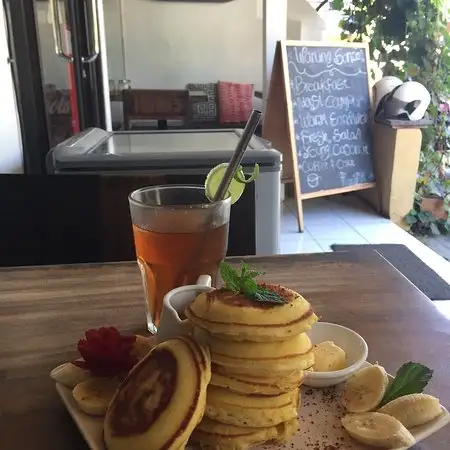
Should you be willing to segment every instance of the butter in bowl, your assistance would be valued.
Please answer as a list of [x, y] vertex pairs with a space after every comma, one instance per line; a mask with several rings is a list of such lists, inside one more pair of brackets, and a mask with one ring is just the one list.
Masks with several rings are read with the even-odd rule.
[[315, 358], [316, 362], [312, 369], [307, 374], [303, 384], [310, 387], [327, 387], [336, 385], [345, 381], [363, 366], [368, 356], [368, 347], [366, 342], [359, 334], [352, 330], [343, 326], [335, 324], [323, 322], [316, 322], [308, 334], [314, 347]]

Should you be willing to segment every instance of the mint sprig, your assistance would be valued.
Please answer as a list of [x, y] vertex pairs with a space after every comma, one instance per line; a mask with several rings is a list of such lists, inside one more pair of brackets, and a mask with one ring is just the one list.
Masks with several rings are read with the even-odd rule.
[[237, 292], [240, 290], [240, 277], [234, 268], [230, 264], [222, 263], [220, 265], [220, 270], [221, 276], [224, 282], [226, 287], [230, 290]]
[[397, 372], [395, 377], [389, 386], [381, 402], [380, 407], [400, 397], [411, 394], [422, 393], [425, 387], [431, 379], [434, 371], [419, 363], [409, 362], [402, 365]]
[[254, 278], [265, 273], [258, 271], [250, 270], [247, 264], [243, 262], [241, 265], [240, 271], [238, 271], [231, 265], [227, 263], [221, 263], [220, 268], [220, 272], [226, 288], [236, 293], [240, 293], [252, 300], [263, 303], [281, 304], [285, 304], [286, 302], [280, 295], [273, 291], [257, 284]]

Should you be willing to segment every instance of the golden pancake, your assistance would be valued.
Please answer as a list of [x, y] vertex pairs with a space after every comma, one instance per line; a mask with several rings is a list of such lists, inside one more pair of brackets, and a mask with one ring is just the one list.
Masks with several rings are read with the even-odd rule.
[[314, 365], [314, 354], [311, 349], [308, 353], [296, 357], [267, 359], [258, 359], [252, 360], [232, 358], [212, 353], [211, 358], [212, 362], [217, 365], [225, 368], [231, 374], [238, 374], [249, 375], [255, 377], [273, 376], [275, 372], [279, 377], [283, 377], [293, 371], [305, 370]]
[[206, 400], [207, 385], [210, 379], [210, 364], [206, 353], [195, 340], [189, 337], [182, 337], [169, 340], [153, 348], [150, 353], [133, 368], [119, 388], [106, 414], [104, 425], [104, 439], [107, 450], [149, 450], [177, 450], [183, 447], [194, 429], [203, 417]]
[[314, 355], [312, 344], [308, 336], [304, 333], [295, 336], [284, 341], [267, 342], [235, 341], [227, 341], [219, 338], [196, 327], [194, 335], [202, 334], [201, 340], [209, 346], [211, 351], [211, 359], [214, 364], [224, 367], [231, 373], [245, 374], [257, 377], [271, 376], [276, 372], [281, 377], [288, 372], [309, 369], [314, 363]]
[[232, 341], [222, 339], [216, 335], [207, 332], [197, 327], [194, 330], [194, 337], [206, 342], [212, 353], [234, 358], [239, 359], [252, 359], [269, 360], [277, 358], [289, 358], [297, 356], [301, 356], [309, 352], [313, 346], [307, 334], [303, 333], [287, 339], [283, 341], [261, 342], [243, 341]]
[[201, 449], [216, 450], [246, 450], [254, 445], [263, 443], [270, 440], [285, 441], [292, 437], [296, 432], [298, 425], [298, 419], [293, 419], [275, 426], [260, 428], [243, 427], [223, 424], [205, 417], [198, 427], [194, 431], [191, 440], [200, 444]]
[[210, 385], [220, 387], [227, 388], [235, 392], [246, 394], [252, 394], [275, 395], [291, 391], [301, 386], [305, 375], [305, 371], [299, 370], [293, 371], [289, 373], [283, 373], [283, 377], [272, 373], [269, 377], [253, 377], [248, 375], [228, 373], [226, 368], [212, 364], [212, 375]]
[[307, 334], [303, 333], [283, 341], [268, 342], [234, 341], [224, 340], [195, 326], [194, 337], [210, 347], [212, 362], [228, 369], [230, 373], [246, 374], [258, 377], [273, 376], [274, 372], [284, 372], [279, 376], [284, 376], [293, 371], [306, 370], [314, 364], [313, 346]]
[[297, 412], [299, 400], [299, 389], [286, 393], [274, 396], [268, 396], [253, 394], [249, 395], [236, 393], [228, 389], [221, 388], [209, 385], [208, 389], [207, 398], [207, 404], [205, 410], [205, 415], [210, 418], [219, 422], [232, 425], [244, 427], [267, 427], [276, 425], [288, 421], [297, 417]]
[[176, 338], [186, 342], [192, 350], [199, 365], [203, 380], [207, 384], [209, 384], [211, 379], [211, 357], [209, 348], [205, 345], [199, 342], [192, 336], [179, 336]]
[[283, 304], [264, 303], [252, 300], [244, 296], [225, 289], [220, 289], [198, 295], [186, 310], [186, 315], [195, 325], [216, 335], [221, 335], [222, 339], [241, 341], [245, 340], [257, 342], [271, 342], [277, 340], [284, 340], [309, 330], [318, 319], [314, 313], [309, 302], [299, 294], [285, 287], [267, 284], [262, 286], [277, 293], [287, 302]]

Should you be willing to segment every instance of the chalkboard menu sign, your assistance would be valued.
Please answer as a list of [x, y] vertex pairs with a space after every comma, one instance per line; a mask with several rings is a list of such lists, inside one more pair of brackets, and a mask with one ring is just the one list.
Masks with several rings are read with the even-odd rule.
[[366, 55], [365, 48], [287, 45], [286, 48], [293, 123], [300, 174], [300, 189], [302, 194], [322, 190], [327, 190], [368, 183], [374, 181], [370, 124], [370, 102]]
[[369, 58], [368, 45], [340, 42], [334, 43], [290, 41], [284, 42], [280, 41], [277, 45], [263, 124], [263, 137], [272, 142], [272, 146], [283, 153], [283, 181], [294, 181], [298, 208], [299, 230], [303, 230], [302, 200], [317, 197], [364, 189], [375, 186], [370, 115], [371, 108], [368, 67]]

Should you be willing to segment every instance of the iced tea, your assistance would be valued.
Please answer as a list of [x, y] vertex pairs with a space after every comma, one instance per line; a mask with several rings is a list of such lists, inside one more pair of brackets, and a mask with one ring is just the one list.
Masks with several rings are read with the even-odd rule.
[[134, 238], [138, 264], [141, 271], [147, 309], [147, 322], [150, 332], [156, 332], [162, 310], [162, 304], [165, 294], [176, 287], [195, 283], [198, 277], [203, 274], [210, 274], [215, 284], [220, 262], [225, 258], [227, 249], [230, 200], [210, 204], [205, 198], [203, 186], [162, 186], [160, 187], [146, 188], [133, 192], [130, 196], [130, 208], [132, 217]]

